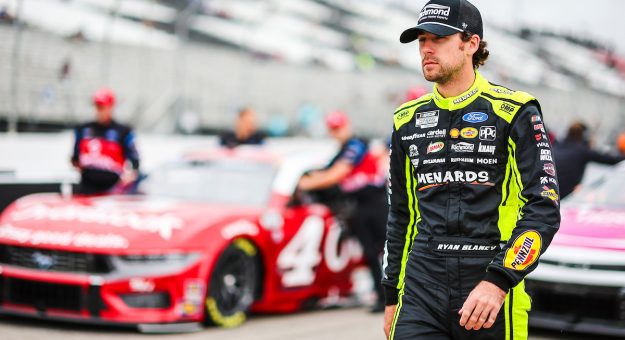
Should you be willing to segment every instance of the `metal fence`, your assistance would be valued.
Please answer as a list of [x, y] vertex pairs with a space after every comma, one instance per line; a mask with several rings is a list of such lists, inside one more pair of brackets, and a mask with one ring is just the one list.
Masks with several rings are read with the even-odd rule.
[[[213, 130], [230, 127], [236, 108], [245, 105], [256, 107], [262, 124], [278, 119], [293, 127], [302, 105], [314, 105], [322, 112], [337, 109], [346, 110], [353, 118], [356, 130], [361, 133], [382, 136], [390, 132], [392, 111], [400, 102], [406, 89], [417, 84], [429, 87], [420, 74], [394, 67], [377, 67], [370, 71], [338, 72], [318, 66], [300, 66], [287, 64], [216, 45], [190, 43], [174, 49], [157, 49], [139, 46], [112, 45], [70, 39], [31, 29], [25, 29], [20, 36], [19, 50], [15, 52], [14, 27], [0, 25], [0, 75], [0, 117], [8, 117], [14, 108], [21, 121], [36, 123], [44, 121], [71, 124], [92, 118], [93, 114], [89, 99], [92, 92], [100, 86], [108, 85], [118, 93], [119, 104], [115, 112], [119, 120], [133, 124], [137, 129], [150, 132], [175, 132], [184, 118], [190, 116], [204, 129]], [[505, 84], [529, 92], [540, 98], [547, 124], [557, 133], [562, 134], [571, 119], [581, 119], [602, 133], [599, 138], [608, 139], [623, 125], [624, 99], [599, 93], [581, 86], [573, 92], [544, 87], [527, 87], [520, 84]], [[16, 71], [10, 61], [13, 53], [17, 53]], [[10, 74], [17, 74], [18, 78], [12, 82]]]

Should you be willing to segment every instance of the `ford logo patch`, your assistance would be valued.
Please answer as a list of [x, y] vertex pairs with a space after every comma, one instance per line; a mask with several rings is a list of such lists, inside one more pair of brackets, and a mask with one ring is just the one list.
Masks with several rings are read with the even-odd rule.
[[32, 255], [32, 259], [39, 269], [43, 269], [45, 270], [49, 269], [54, 266], [56, 261], [55, 260], [53, 256], [47, 255], [40, 252], [34, 252]]
[[488, 119], [488, 115], [486, 113], [480, 112], [469, 112], [471, 113], [467, 113], [462, 117], [463, 121], [465, 121], [471, 123], [478, 123], [486, 121]]

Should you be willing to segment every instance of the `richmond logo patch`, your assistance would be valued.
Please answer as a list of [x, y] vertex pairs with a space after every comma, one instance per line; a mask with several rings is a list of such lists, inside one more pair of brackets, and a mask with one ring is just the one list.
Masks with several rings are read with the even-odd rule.
[[450, 12], [450, 7], [442, 5], [434, 4], [425, 5], [419, 15], [419, 23], [426, 19], [430, 19], [433, 18], [447, 20], [449, 16]]

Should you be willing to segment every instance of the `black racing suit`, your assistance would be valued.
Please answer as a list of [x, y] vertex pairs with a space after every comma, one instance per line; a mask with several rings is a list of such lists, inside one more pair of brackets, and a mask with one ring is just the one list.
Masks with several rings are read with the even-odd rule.
[[584, 176], [586, 165], [590, 162], [594, 162], [604, 164], [613, 165], [625, 160], [625, 157], [621, 155], [614, 155], [593, 150], [586, 142], [572, 140], [567, 138], [563, 141], [555, 144], [553, 150], [556, 167], [562, 169], [559, 173], [559, 179], [561, 199], [572, 193], [577, 185], [580, 184]]
[[[456, 97], [444, 99], [435, 88], [434, 92], [400, 106], [395, 114], [391, 148], [389, 197], [390, 207], [387, 229], [383, 284], [386, 289], [386, 305], [398, 304], [391, 330], [391, 339], [525, 339], [527, 335], [527, 320], [530, 302], [524, 290], [523, 278], [536, 267], [538, 256], [544, 252], [558, 228], [560, 219], [558, 189], [555, 169], [538, 102], [531, 95], [489, 83], [476, 71], [476, 80], [469, 90]], [[493, 328], [469, 332], [459, 325], [459, 310], [471, 291], [482, 280], [490, 281], [508, 293]]]
[[264, 142], [265, 136], [266, 135], [260, 132], [256, 132], [251, 135], [245, 139], [239, 139], [234, 131], [229, 131], [219, 136], [219, 140], [220, 146], [226, 147], [228, 148], [232, 148], [236, 147], [240, 145], [262, 145]]
[[379, 306], [384, 307], [384, 290], [381, 284], [382, 272], [380, 257], [384, 248], [384, 236], [388, 211], [386, 203], [385, 184], [385, 177], [383, 171], [379, 169], [377, 157], [371, 153], [367, 141], [357, 138], [350, 138], [341, 148], [334, 158], [330, 161], [326, 168], [330, 168], [338, 161], [349, 163], [353, 168], [350, 174], [340, 182], [338, 186], [341, 193], [338, 198], [342, 203], [342, 212], [337, 213], [344, 216], [350, 231], [355, 235], [362, 246], [366, 263], [371, 273]]
[[97, 122], [93, 122], [81, 125], [75, 128], [75, 139], [72, 157], [72, 162], [81, 169], [81, 182], [78, 189], [79, 193], [86, 194], [92, 194], [105, 192], [111, 189], [119, 180], [124, 170], [126, 161], [130, 162], [132, 168], [138, 171], [139, 167], [139, 157], [135, 143], [135, 136], [132, 130], [126, 126], [113, 121], [108, 124], [104, 125]]

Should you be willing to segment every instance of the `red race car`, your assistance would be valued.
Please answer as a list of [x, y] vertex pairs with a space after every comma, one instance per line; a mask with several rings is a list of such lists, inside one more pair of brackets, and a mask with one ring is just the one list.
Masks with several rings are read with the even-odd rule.
[[171, 331], [196, 329], [202, 322], [227, 327], [236, 326], [244, 321], [248, 312], [288, 313], [311, 306], [321, 299], [348, 296], [352, 291], [354, 269], [362, 265], [362, 250], [354, 238], [345, 237], [344, 229], [326, 205], [294, 201], [296, 184], [302, 173], [326, 159], [318, 153], [286, 156], [251, 147], [194, 154], [156, 170], [140, 185], [142, 195], [124, 196], [83, 196], [65, 197], [55, 194], [36, 194], [19, 199], [6, 209], [0, 218], [0, 313], [108, 324], [137, 325], [141, 331]]

